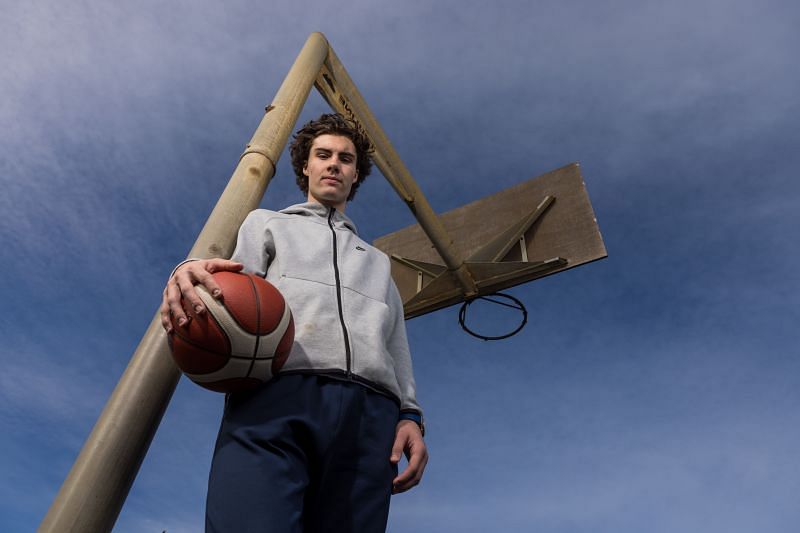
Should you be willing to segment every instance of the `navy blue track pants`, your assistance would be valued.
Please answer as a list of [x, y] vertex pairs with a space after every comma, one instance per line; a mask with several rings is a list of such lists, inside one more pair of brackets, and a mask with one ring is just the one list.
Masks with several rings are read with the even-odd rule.
[[393, 479], [398, 470], [389, 460], [400, 409], [394, 401], [359, 384], [312, 375], [283, 375], [253, 392], [229, 394], [215, 449], [209, 481], [206, 516], [206, 533], [240, 533], [385, 532]]

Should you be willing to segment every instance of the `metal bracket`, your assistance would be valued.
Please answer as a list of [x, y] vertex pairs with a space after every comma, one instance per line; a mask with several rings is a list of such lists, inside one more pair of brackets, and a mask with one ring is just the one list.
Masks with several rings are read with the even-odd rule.
[[[479, 295], [492, 294], [498, 285], [506, 284], [510, 280], [527, 275], [543, 273], [566, 265], [568, 261], [560, 257], [555, 257], [542, 261], [529, 262], [525, 233], [544, 215], [556, 199], [548, 195], [529, 213], [502, 232], [468, 258], [463, 264], [473, 274]], [[411, 299], [405, 302], [407, 313], [413, 313], [414, 309], [420, 307], [433, 300], [445, 300], [457, 297], [466, 297], [458, 283], [447, 273], [453, 273], [444, 265], [427, 262], [392, 254], [392, 260], [416, 271], [417, 276], [416, 293]], [[515, 245], [520, 247], [521, 261], [502, 261]], [[426, 276], [430, 281], [425, 283]]]

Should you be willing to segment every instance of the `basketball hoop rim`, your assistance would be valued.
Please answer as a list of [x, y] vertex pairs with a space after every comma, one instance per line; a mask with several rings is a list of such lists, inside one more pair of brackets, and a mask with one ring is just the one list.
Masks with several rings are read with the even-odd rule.
[[[492, 341], [505, 339], [514, 336], [523, 329], [527, 322], [528, 315], [527, 310], [522, 302], [515, 297], [505, 293], [497, 292], [486, 295], [478, 296], [464, 301], [459, 311], [459, 323], [463, 330], [472, 336], [485, 341]], [[497, 336], [490, 336], [482, 335], [470, 329], [466, 324], [466, 313], [469, 306], [474, 302], [480, 299], [485, 300], [497, 304], [521, 310], [523, 316], [522, 320], [516, 329], [506, 334]], [[509, 300], [518, 305], [512, 305], [505, 303], [492, 300], [490, 296], [497, 296]]]

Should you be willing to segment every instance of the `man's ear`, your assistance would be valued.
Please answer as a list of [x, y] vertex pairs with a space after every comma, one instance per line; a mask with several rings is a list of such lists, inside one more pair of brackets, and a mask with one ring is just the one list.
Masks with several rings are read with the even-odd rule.
[[305, 176], [308, 176], [307, 167], [308, 160], [307, 162], [307, 159], [304, 163], [302, 171]]

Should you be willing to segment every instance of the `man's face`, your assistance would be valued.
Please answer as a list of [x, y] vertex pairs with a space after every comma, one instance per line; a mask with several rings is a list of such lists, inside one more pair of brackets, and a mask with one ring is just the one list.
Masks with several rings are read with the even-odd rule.
[[338, 210], [343, 212], [353, 184], [357, 181], [356, 154], [353, 142], [345, 136], [324, 134], [315, 138], [312, 143], [308, 159], [303, 170], [304, 175], [308, 177], [308, 201], [334, 207]]

